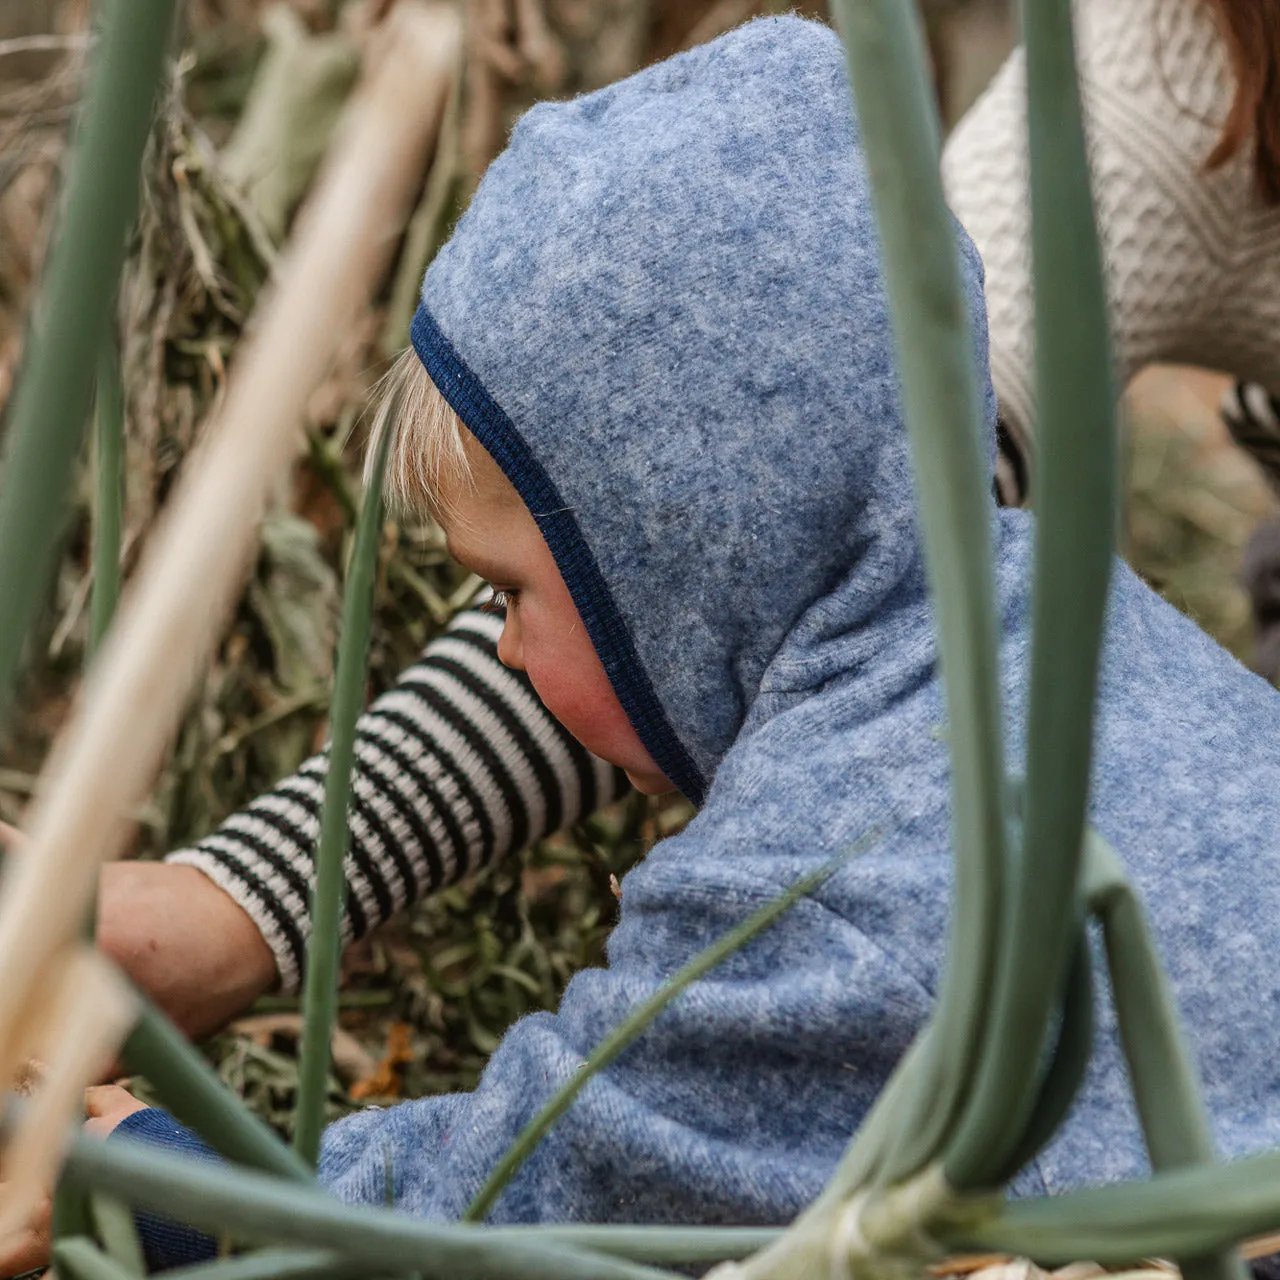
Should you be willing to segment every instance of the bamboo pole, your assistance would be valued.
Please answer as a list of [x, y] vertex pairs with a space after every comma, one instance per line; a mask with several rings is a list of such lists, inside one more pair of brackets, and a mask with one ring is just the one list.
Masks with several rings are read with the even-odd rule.
[[371, 70], [354, 100], [270, 295], [259, 309], [255, 331], [239, 361], [222, 410], [160, 524], [87, 684], [83, 703], [57, 743], [43, 777], [30, 827], [30, 856], [8, 862], [0, 888], [0, 1071], [11, 1071], [21, 1051], [13, 1036], [45, 970], [75, 939], [102, 862], [121, 851], [131, 811], [145, 795], [218, 627], [232, 603], [269, 494], [299, 448], [305, 400], [327, 371], [335, 345], [374, 287], [424, 169], [445, 103], [462, 34], [452, 6], [405, 2], [391, 14], [371, 55]]

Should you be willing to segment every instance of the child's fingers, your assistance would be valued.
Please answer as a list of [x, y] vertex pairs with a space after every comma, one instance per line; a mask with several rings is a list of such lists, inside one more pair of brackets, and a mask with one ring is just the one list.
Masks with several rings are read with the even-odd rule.
[[18, 850], [24, 847], [26, 843], [26, 836], [17, 829], [4, 822], [0, 822], [0, 844], [5, 850], [10, 852]]
[[[0, 1241], [0, 1276], [16, 1276], [48, 1265], [50, 1261], [51, 1198], [46, 1195], [27, 1226]], [[5, 1188], [0, 1184], [0, 1199], [4, 1194]]]
[[106, 1137], [129, 1115], [146, 1108], [146, 1104], [140, 1101], [121, 1087], [114, 1085], [90, 1086], [86, 1091], [85, 1105], [88, 1118], [85, 1125], [86, 1131], [98, 1137]]

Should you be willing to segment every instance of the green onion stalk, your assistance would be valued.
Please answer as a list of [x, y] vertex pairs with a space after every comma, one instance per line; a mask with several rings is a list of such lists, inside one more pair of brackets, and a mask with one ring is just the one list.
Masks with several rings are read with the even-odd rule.
[[313, 1166], [318, 1157], [331, 1059], [331, 1036], [337, 1010], [344, 862], [349, 840], [348, 821], [357, 721], [363, 705], [382, 514], [382, 478], [391, 432], [384, 433], [358, 520], [349, 569], [330, 718], [331, 743], [311, 905], [311, 931], [308, 944], [303, 999], [304, 1020], [295, 1119], [294, 1147], [304, 1161]]
[[46, 282], [36, 308], [37, 319], [8, 417], [0, 499], [0, 598], [6, 602], [0, 625], [0, 713], [10, 706], [26, 637], [44, 601], [52, 573], [72, 475], [92, 397], [97, 362], [84, 354], [102, 351], [130, 228], [139, 198], [141, 160], [169, 41], [174, 7], [172, 0], [112, 0], [93, 58], [86, 101], [76, 129], [65, 204], [51, 253]]

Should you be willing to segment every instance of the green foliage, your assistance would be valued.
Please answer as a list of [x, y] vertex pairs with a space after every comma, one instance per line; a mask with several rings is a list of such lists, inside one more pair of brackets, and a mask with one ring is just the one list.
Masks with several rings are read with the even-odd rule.
[[117, 1], [103, 32], [77, 137], [62, 224], [48, 269], [45, 305], [9, 415], [4, 485], [0, 487], [0, 596], [6, 603], [0, 632], [0, 713], [8, 709], [24, 643], [44, 597], [58, 545], [70, 482], [92, 396], [95, 362], [84, 356], [102, 349], [125, 249], [125, 236], [137, 207], [140, 164], [172, 22], [173, 0]]
[[345, 859], [349, 840], [348, 819], [357, 724], [363, 705], [379, 541], [382, 527], [382, 479], [391, 433], [383, 435], [357, 526], [346, 591], [344, 617], [330, 717], [331, 740], [316, 864], [316, 879], [311, 901], [311, 932], [308, 944], [304, 992], [304, 1026], [301, 1048], [294, 1145], [301, 1157], [313, 1166], [318, 1158], [331, 1058], [331, 1036], [336, 1013], [340, 955]]

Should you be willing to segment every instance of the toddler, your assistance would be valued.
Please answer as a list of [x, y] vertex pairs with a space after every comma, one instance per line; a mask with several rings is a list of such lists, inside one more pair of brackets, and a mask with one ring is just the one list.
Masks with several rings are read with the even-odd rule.
[[[490, 580], [507, 615], [499, 649], [571, 733], [649, 792], [678, 787], [700, 813], [626, 877], [607, 968], [577, 975], [557, 1012], [526, 1017], [505, 1036], [477, 1090], [354, 1115], [327, 1131], [319, 1176], [344, 1201], [396, 1205], [426, 1219], [458, 1218], [514, 1137], [613, 1026], [692, 956], [801, 877], [863, 840], [869, 846], [764, 934], [690, 989], [608, 1070], [591, 1082], [498, 1200], [489, 1221], [784, 1223], [819, 1192], [860, 1120], [930, 1013], [946, 926], [952, 850], [944, 711], [876, 232], [839, 41], [818, 23], [766, 18], [594, 94], [528, 112], [427, 275], [409, 351], [392, 374], [378, 429], [393, 433], [390, 487], [401, 502], [435, 510], [458, 560]], [[1145, 899], [1187, 1022], [1224, 1154], [1280, 1144], [1279, 877], [1270, 864], [1280, 783], [1279, 698], [1117, 564], [1101, 687], [1091, 819], [1120, 852]], [[1068, 1124], [1016, 1184], [1024, 1194], [1139, 1174], [1145, 1160], [1112, 1021], [1103, 1011], [1092, 1070]], [[1011, 763], [1020, 759], [1027, 665], [1031, 516], [992, 508]], [[971, 242], [956, 228], [994, 452], [994, 402], [987, 377], [981, 268]], [[116, 1132], [185, 1144], [189, 1138], [159, 1112], [138, 1110]]]

